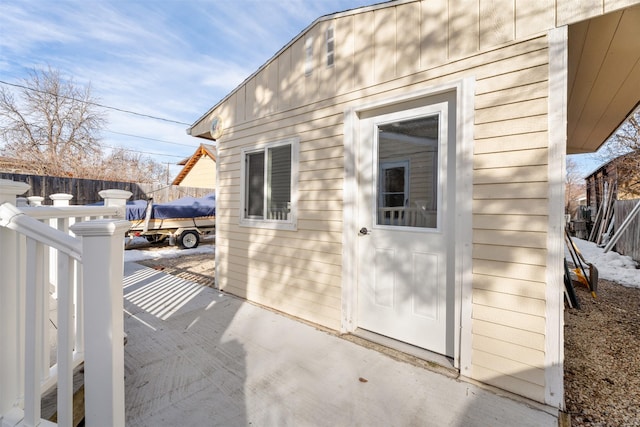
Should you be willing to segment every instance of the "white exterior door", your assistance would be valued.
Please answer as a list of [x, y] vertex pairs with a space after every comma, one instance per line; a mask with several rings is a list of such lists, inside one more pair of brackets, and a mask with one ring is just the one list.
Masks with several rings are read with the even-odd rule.
[[358, 152], [358, 230], [354, 230], [358, 235], [358, 327], [382, 335], [448, 356], [454, 353], [452, 265], [453, 237], [452, 229], [455, 204], [454, 190], [455, 170], [455, 126], [447, 101], [413, 109], [370, 117], [360, 121]]

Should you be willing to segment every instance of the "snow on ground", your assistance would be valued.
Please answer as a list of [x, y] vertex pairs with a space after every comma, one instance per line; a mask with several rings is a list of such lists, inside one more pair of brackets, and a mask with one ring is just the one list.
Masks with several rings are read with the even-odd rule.
[[[600, 278], [616, 282], [628, 287], [633, 287], [640, 288], [640, 269], [636, 269], [636, 264], [630, 257], [621, 255], [615, 252], [611, 251], [604, 253], [603, 248], [598, 247], [595, 243], [575, 238], [572, 239], [586, 260], [596, 266]], [[567, 260], [571, 261], [570, 255], [565, 249]]]
[[[640, 269], [636, 269], [636, 264], [630, 257], [621, 255], [615, 252], [611, 251], [605, 254], [602, 248], [597, 247], [595, 243], [575, 238], [572, 238], [587, 262], [594, 264], [598, 270], [600, 278], [613, 281], [628, 287], [633, 287], [640, 288]], [[125, 251], [124, 262], [134, 262], [148, 259], [171, 258], [196, 254], [214, 254], [216, 245], [204, 244], [192, 249], [182, 249], [177, 246], [167, 246], [163, 248], [154, 248], [153, 250], [137, 249], [130, 249]], [[572, 259], [565, 248], [565, 255], [570, 262]], [[207, 237], [205, 236], [202, 241], [206, 241]]]
[[[127, 249], [124, 253], [124, 262], [134, 262], [149, 259], [172, 258], [189, 255], [200, 254], [214, 254], [215, 250], [215, 245], [208, 244], [202, 244], [197, 247], [192, 249], [183, 249], [178, 246], [168, 246], [161, 248], [153, 248], [153, 250], [147, 250], [143, 248], [139, 249]], [[136, 240], [141, 238], [136, 238], [131, 242], [133, 245], [137, 244]], [[203, 236], [202, 241], [203, 243], [207, 241], [207, 236]], [[142, 242], [146, 243], [146, 239], [142, 238]]]

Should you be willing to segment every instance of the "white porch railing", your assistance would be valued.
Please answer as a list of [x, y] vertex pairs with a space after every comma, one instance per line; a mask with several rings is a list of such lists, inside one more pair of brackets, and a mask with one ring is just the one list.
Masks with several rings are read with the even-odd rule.
[[414, 227], [418, 227], [435, 228], [437, 225], [437, 211], [432, 211], [419, 208], [401, 207], [382, 207], [378, 208], [378, 223], [381, 225], [388, 225]]
[[[54, 199], [54, 207], [16, 207], [16, 196], [29, 190], [27, 184], [0, 179], [0, 423], [1, 427], [48, 425], [53, 424], [41, 419], [41, 399], [44, 392], [57, 385], [57, 425], [70, 426], [73, 421], [73, 369], [84, 361], [85, 417], [87, 425], [124, 425], [124, 338], [122, 309], [123, 239], [130, 222], [116, 219], [125, 217], [124, 205], [131, 192], [117, 192], [118, 200], [105, 200], [105, 206], [68, 206], [68, 196]], [[49, 336], [50, 294], [57, 297], [57, 331], [54, 338]], [[51, 355], [51, 341], [55, 341], [56, 353]]]
[[270, 207], [267, 211], [267, 219], [274, 220], [288, 220], [289, 218], [290, 208], [288, 207], [284, 207], [278, 208], [274, 207]]

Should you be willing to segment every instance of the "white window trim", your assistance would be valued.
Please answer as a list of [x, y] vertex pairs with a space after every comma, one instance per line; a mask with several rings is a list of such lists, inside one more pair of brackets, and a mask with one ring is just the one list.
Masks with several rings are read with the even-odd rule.
[[[290, 138], [259, 144], [243, 149], [241, 153], [241, 181], [240, 196], [239, 219], [239, 225], [245, 227], [249, 227], [288, 230], [297, 230], [297, 214], [299, 155], [299, 137]], [[245, 217], [246, 193], [246, 159], [248, 154], [260, 152], [264, 152], [266, 157], [266, 153], [268, 149], [284, 145], [291, 145], [291, 199], [290, 218], [286, 220], [254, 219]]]
[[404, 177], [405, 181], [404, 186], [404, 200], [403, 204], [406, 208], [406, 201], [410, 193], [410, 184], [409, 180], [410, 174], [410, 159], [403, 159], [401, 160], [392, 160], [380, 162], [379, 165], [377, 185], [378, 199], [378, 206], [384, 206], [384, 200], [383, 181], [382, 183], [383, 175], [383, 171], [390, 168], [399, 167], [404, 167]]
[[346, 333], [355, 331], [358, 325], [357, 312], [357, 234], [354, 230], [358, 230], [356, 196], [358, 190], [355, 152], [358, 142], [358, 132], [361, 115], [373, 109], [433, 96], [455, 90], [457, 107], [456, 116], [456, 181], [455, 254], [455, 284], [456, 302], [454, 312], [454, 365], [463, 377], [471, 378], [472, 335], [471, 331], [472, 321], [472, 209], [471, 200], [472, 190], [473, 138], [475, 78], [470, 77], [405, 94], [352, 107], [345, 111], [344, 135], [345, 153], [344, 164], [345, 170], [343, 186], [344, 200], [343, 233], [342, 315], [341, 332]]

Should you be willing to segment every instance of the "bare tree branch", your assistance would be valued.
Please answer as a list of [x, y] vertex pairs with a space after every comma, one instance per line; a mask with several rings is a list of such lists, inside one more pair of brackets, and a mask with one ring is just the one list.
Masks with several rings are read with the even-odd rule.
[[29, 162], [38, 173], [56, 176], [73, 176], [86, 178], [148, 182], [161, 179], [164, 175], [162, 165], [150, 159], [135, 155], [123, 149], [104, 150], [100, 144], [100, 132], [106, 125], [106, 115], [92, 96], [90, 86], [81, 87], [76, 85], [72, 79], [64, 80], [58, 71], [50, 68], [46, 70], [32, 70], [17, 94], [18, 101], [5, 86], [0, 86], [0, 154], [17, 160]]

